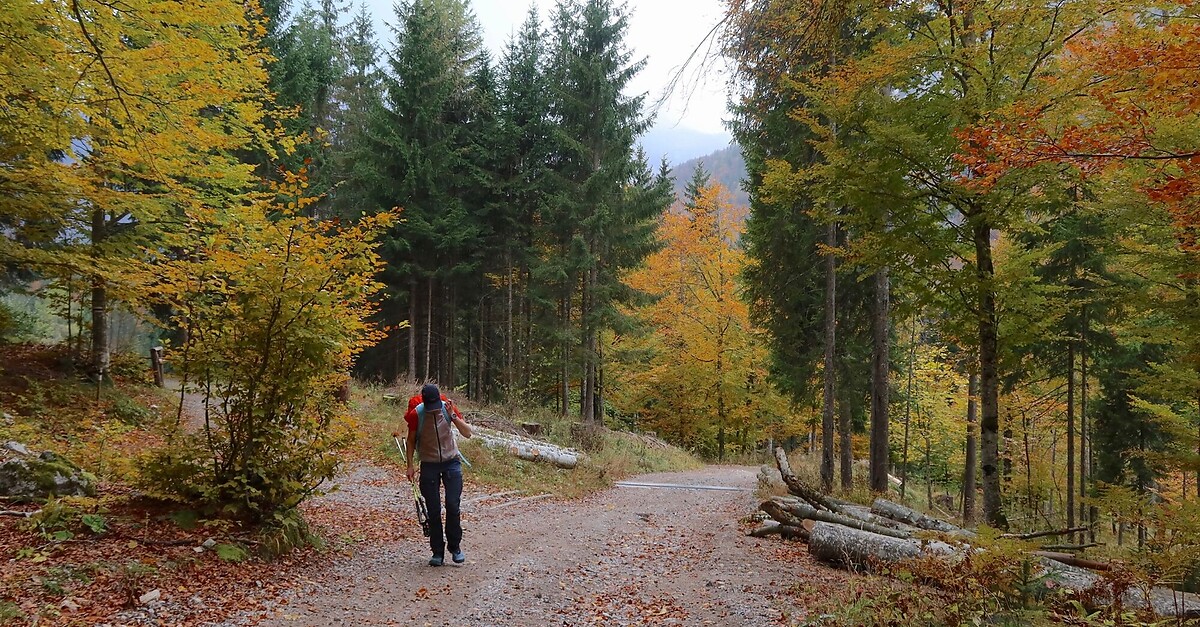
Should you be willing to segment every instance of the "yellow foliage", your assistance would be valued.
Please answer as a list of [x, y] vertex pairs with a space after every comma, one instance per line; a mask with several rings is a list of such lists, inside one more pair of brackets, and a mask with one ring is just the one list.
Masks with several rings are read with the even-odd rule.
[[767, 382], [768, 350], [761, 331], [750, 324], [747, 305], [739, 297], [738, 278], [747, 261], [740, 244], [741, 222], [733, 213], [727, 191], [718, 184], [702, 188], [691, 211], [679, 207], [663, 215], [658, 233], [666, 248], [649, 257], [644, 266], [627, 277], [629, 286], [653, 296], [656, 301], [631, 313], [653, 332], [644, 336], [620, 336], [613, 342], [616, 354], [647, 355], [648, 359], [628, 359], [614, 366], [620, 383], [614, 402], [626, 413], [637, 414], [645, 426], [685, 446], [721, 454], [721, 441], [732, 442], [736, 435], [750, 445], [785, 412], [785, 404]]
[[0, 15], [0, 141], [0, 217], [13, 237], [0, 238], [0, 259], [30, 267], [47, 275], [86, 274], [121, 291], [126, 265], [141, 242], [182, 225], [182, 211], [239, 204], [253, 181], [251, 169], [235, 153], [253, 144], [267, 146], [263, 102], [268, 97], [265, 53], [254, 43], [254, 6], [235, 0], [212, 0], [200, 3], [153, 0], [123, 0], [118, 7], [93, 0], [13, 0]]
[[353, 440], [354, 426], [342, 404], [335, 402], [336, 391], [347, 380], [354, 356], [382, 335], [368, 320], [376, 306], [375, 295], [381, 286], [375, 278], [382, 264], [375, 251], [375, 238], [395, 220], [395, 212], [383, 212], [347, 226], [336, 226], [299, 214], [313, 200], [303, 194], [304, 176], [287, 174], [274, 191], [278, 201], [261, 201], [237, 212], [189, 211], [192, 239], [186, 255], [160, 263], [144, 263], [136, 278], [142, 290], [172, 307], [174, 326], [184, 331], [183, 345], [176, 348], [176, 368], [184, 383], [205, 396], [204, 426], [199, 434], [177, 434], [180, 447], [155, 454], [147, 463], [158, 488], [193, 500], [234, 506], [237, 511], [256, 516], [294, 507], [337, 471], [337, 451]]

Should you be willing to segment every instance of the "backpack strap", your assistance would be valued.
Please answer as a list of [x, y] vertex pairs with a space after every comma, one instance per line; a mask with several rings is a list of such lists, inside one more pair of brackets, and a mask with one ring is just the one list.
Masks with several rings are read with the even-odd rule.
[[425, 404], [421, 403], [416, 406], [415, 410], [417, 413], [418, 421], [414, 443], [414, 450], [419, 453], [419, 447], [425, 414], [424, 405]]

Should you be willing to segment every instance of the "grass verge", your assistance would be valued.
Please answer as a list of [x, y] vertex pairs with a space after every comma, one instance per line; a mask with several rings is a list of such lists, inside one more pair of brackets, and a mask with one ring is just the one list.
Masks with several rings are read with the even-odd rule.
[[[611, 486], [616, 481], [639, 474], [676, 471], [698, 468], [703, 463], [682, 450], [642, 435], [603, 429], [594, 433], [582, 432], [578, 422], [541, 408], [528, 408], [478, 406], [469, 402], [455, 400], [470, 422], [476, 418], [490, 425], [536, 423], [542, 426], [540, 438], [551, 443], [583, 451], [582, 460], [575, 469], [561, 469], [550, 464], [522, 460], [505, 452], [487, 449], [477, 441], [469, 440], [461, 444], [462, 451], [472, 464], [468, 472], [468, 480], [498, 490], [522, 490], [529, 493], [549, 493], [568, 498], [580, 497]], [[404, 393], [400, 405], [384, 401], [384, 395], [395, 391], [373, 386], [355, 388], [351, 404], [360, 436], [356, 449], [376, 462], [403, 465], [404, 461], [392, 438], [392, 432], [404, 433], [403, 415], [407, 409]]]

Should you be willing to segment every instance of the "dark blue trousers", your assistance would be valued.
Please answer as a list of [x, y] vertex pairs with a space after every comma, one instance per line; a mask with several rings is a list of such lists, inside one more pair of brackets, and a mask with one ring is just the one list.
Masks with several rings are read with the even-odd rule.
[[[463, 532], [461, 525], [460, 504], [463, 485], [462, 465], [458, 458], [450, 461], [441, 463], [421, 462], [419, 484], [419, 488], [426, 502], [429, 513], [430, 533], [430, 547], [434, 555], [443, 556], [446, 548], [453, 552], [460, 550]], [[443, 531], [441, 489], [443, 483], [445, 487], [445, 508], [446, 512], [445, 527]]]

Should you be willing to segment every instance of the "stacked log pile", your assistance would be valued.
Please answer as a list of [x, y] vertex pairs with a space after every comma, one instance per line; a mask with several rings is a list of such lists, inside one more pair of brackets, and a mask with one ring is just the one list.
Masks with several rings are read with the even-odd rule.
[[[882, 498], [876, 499], [870, 508], [835, 500], [806, 484], [792, 473], [784, 449], [776, 447], [775, 456], [780, 474], [790, 493], [788, 497], [773, 497], [761, 504], [760, 509], [773, 519], [748, 533], [757, 537], [776, 535], [806, 542], [811, 555], [826, 563], [853, 570], [868, 570], [920, 557], [955, 560], [969, 552], [985, 550], [971, 545], [973, 532]], [[1108, 605], [1118, 602], [1106, 588], [1104, 578], [1097, 572], [1108, 569], [1108, 564], [1082, 559], [1067, 553], [1031, 550], [1030, 555], [1039, 571], [1037, 576], [1060, 587], [1081, 593], [1097, 605]], [[1119, 601], [1123, 606], [1147, 608], [1164, 618], [1200, 618], [1200, 597], [1162, 587], [1148, 589], [1130, 588], [1121, 593]], [[1043, 532], [1040, 536], [1069, 533], [1071, 529], [1057, 532]]]

